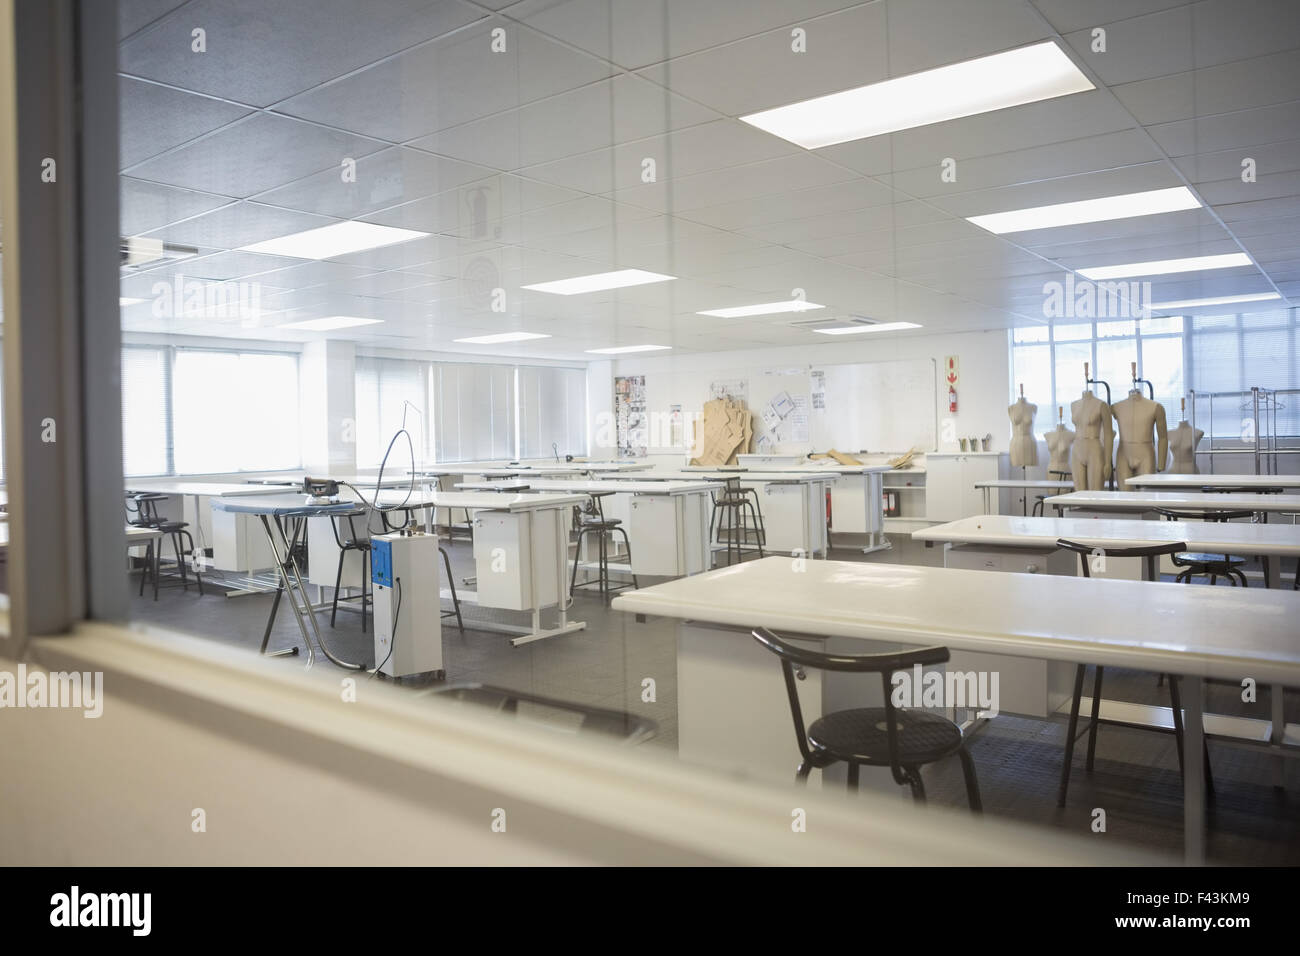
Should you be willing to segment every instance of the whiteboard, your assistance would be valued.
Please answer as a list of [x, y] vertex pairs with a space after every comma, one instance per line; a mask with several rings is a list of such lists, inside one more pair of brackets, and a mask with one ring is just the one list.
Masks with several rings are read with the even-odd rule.
[[[810, 371], [812, 386], [811, 433], [813, 447], [819, 450], [834, 448], [845, 451], [900, 452], [914, 448], [922, 451], [937, 449], [937, 368], [934, 358], [851, 364], [814, 366]], [[819, 401], [817, 391], [820, 383], [824, 383], [824, 397]]]

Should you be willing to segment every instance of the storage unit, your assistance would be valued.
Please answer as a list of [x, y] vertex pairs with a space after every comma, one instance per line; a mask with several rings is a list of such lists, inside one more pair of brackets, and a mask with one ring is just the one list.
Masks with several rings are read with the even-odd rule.
[[983, 494], [974, 487], [976, 481], [997, 479], [1006, 475], [1006, 453], [992, 452], [974, 453], [931, 453], [926, 455], [926, 518], [932, 522], [944, 522], [983, 513]]

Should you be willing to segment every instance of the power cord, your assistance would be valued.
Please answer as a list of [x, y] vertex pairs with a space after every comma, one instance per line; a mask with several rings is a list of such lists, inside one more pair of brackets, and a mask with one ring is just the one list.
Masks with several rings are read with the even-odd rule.
[[388, 653], [383, 661], [376, 665], [375, 669], [371, 671], [369, 679], [373, 680], [375, 676], [390, 659], [394, 650], [398, 625], [400, 618], [401, 596], [401, 580], [399, 576], [394, 582], [394, 587], [396, 600], [389, 644], [390, 644]]

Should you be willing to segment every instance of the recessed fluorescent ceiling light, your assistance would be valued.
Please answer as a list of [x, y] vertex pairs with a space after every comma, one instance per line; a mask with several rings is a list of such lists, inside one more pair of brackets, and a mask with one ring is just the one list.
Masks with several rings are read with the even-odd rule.
[[120, 297], [119, 302], [119, 306], [124, 307], [144, 302], [145, 300], [140, 298]]
[[277, 328], [317, 331], [329, 331], [359, 326], [382, 323], [382, 320], [345, 316], [334, 316], [308, 320], [281, 325]]
[[1090, 280], [1106, 280], [1210, 270], [1252, 265], [1250, 258], [1244, 252], [1220, 255], [1142, 262], [1077, 270], [1081, 275]]
[[673, 280], [677, 277], [635, 269], [624, 269], [615, 271], [522, 286], [525, 289], [562, 295], [571, 295]]
[[1155, 303], [1151, 304], [1149, 308], [1153, 310], [1163, 310], [1204, 306], [1211, 306], [1258, 301], [1278, 300], [1282, 298], [1281, 294], [1274, 292], [1233, 295]]
[[921, 327], [918, 323], [900, 322], [881, 323], [870, 325], [859, 325], [814, 329], [813, 331], [823, 334], [834, 335], [844, 335], [886, 331]]
[[617, 354], [641, 352], [661, 350], [667, 350], [672, 347], [660, 345], [639, 345], [635, 346], [628, 346], [586, 350], [586, 354]]
[[1048, 205], [979, 216], [967, 217], [968, 221], [995, 234], [999, 234], [1128, 218], [1198, 208], [1202, 205], [1186, 187], [1175, 187], [1081, 201]]
[[813, 149], [1090, 90], [1095, 88], [1053, 40], [889, 80], [741, 117], [743, 121], [803, 147]]
[[700, 315], [729, 318], [792, 312], [799, 312], [825, 308], [822, 305], [801, 300], [785, 301], [697, 312]]
[[495, 344], [551, 337], [545, 334], [522, 332], [510, 332], [456, 339], [452, 341], [459, 343], [472, 344]]
[[320, 260], [408, 241], [428, 236], [428, 233], [356, 221], [346, 221], [240, 247], [240, 251], [307, 259]]

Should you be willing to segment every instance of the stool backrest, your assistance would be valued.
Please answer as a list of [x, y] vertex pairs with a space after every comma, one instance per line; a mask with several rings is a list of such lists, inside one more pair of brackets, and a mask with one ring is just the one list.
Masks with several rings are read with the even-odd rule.
[[951, 655], [947, 647], [929, 646], [907, 651], [857, 655], [832, 654], [792, 644], [768, 629], [760, 627], [750, 631], [755, 640], [775, 654], [780, 659], [793, 718], [799, 751], [805, 762], [811, 756], [796, 684], [796, 666], [843, 672], [879, 673], [881, 677], [892, 771], [896, 781], [900, 784], [907, 782], [898, 759], [897, 738], [897, 713], [893, 703], [891, 678], [893, 673], [918, 665], [926, 666], [946, 662]]
[[1225, 522], [1231, 520], [1252, 518], [1254, 513], [1247, 510], [1216, 510], [1208, 511], [1182, 510], [1162, 508], [1156, 509], [1156, 513], [1172, 521], [1189, 521], [1202, 520], [1208, 522]]
[[1104, 547], [1077, 542], [1062, 538], [1055, 543], [1058, 548], [1075, 552], [1085, 557], [1081, 564], [1084, 577], [1090, 577], [1090, 562], [1085, 558], [1098, 554], [1110, 557], [1135, 557], [1144, 559], [1145, 580], [1154, 581], [1158, 580], [1157, 567], [1157, 559], [1162, 556], [1171, 555], [1188, 550], [1185, 542], [1143, 546], [1121, 547]]

